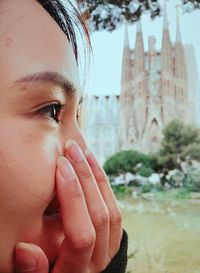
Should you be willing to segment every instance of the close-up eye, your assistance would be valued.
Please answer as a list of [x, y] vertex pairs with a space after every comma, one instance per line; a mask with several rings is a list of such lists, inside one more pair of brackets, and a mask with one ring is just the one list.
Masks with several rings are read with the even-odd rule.
[[59, 123], [59, 118], [62, 107], [62, 105], [60, 104], [50, 104], [52, 105], [48, 105], [39, 110], [39, 113], [48, 117], [49, 117], [54, 120], [58, 123]]

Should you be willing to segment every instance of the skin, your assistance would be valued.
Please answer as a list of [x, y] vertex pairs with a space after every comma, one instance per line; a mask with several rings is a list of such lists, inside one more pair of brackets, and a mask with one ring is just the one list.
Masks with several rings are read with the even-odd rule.
[[[86, 152], [86, 145], [76, 119], [76, 114], [80, 97], [77, 66], [72, 49], [65, 35], [44, 9], [34, 0], [20, 0], [20, 5], [18, 0], [7, 0], [0, 5], [1, 18], [0, 27], [0, 143], [0, 175], [1, 179], [0, 204], [0, 213], [1, 217], [0, 226], [0, 273], [27, 272], [27, 265], [30, 260], [37, 262], [30, 272], [49, 273], [49, 265], [51, 273], [97, 273], [103, 270], [118, 251], [122, 233], [121, 217], [107, 178], [92, 153]], [[28, 75], [46, 72], [61, 74], [67, 80], [66, 91], [55, 83], [55, 77], [50, 80], [33, 80], [29, 82], [26, 78], [22, 83], [18, 80]], [[50, 219], [43, 214], [45, 210], [56, 194], [60, 205], [61, 218]], [[58, 116], [59, 122], [52, 114], [52, 104], [64, 104]], [[72, 152], [74, 146], [84, 155], [80, 158], [72, 159]]]

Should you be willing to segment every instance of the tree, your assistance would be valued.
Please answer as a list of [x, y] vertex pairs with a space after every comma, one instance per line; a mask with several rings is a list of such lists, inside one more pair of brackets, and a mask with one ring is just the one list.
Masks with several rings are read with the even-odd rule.
[[167, 126], [163, 131], [163, 139], [161, 143], [161, 148], [158, 154], [157, 160], [157, 164], [158, 168], [168, 169], [180, 168], [180, 161], [184, 161], [187, 158], [194, 159], [200, 161], [200, 134], [199, 129], [195, 128], [190, 125], [186, 125], [178, 120], [174, 120], [167, 125]]
[[[80, 7], [90, 22], [90, 25], [93, 30], [100, 30], [105, 29], [109, 31], [112, 31], [121, 25], [125, 21], [130, 22], [128, 23], [133, 23], [139, 20], [142, 14], [148, 12], [152, 19], [162, 14], [160, 2], [159, 0], [79, 0]], [[194, 9], [200, 9], [200, 0], [180, 0], [184, 7], [184, 10], [188, 12]]]
[[147, 173], [153, 172], [153, 166], [154, 162], [151, 158], [151, 156], [146, 155], [133, 150], [128, 150], [130, 151], [125, 151], [119, 152], [110, 157], [104, 164], [104, 168], [105, 172], [109, 175], [117, 175], [124, 174], [128, 172], [135, 174], [136, 172], [140, 172]]

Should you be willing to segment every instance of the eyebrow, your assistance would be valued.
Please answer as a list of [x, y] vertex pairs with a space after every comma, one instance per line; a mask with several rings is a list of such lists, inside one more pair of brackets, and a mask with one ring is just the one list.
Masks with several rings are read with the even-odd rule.
[[14, 86], [24, 85], [29, 84], [46, 83], [50, 83], [56, 86], [59, 86], [64, 92], [66, 96], [76, 96], [80, 94], [80, 92], [78, 88], [69, 80], [64, 76], [61, 74], [57, 72], [45, 71], [46, 72], [41, 72], [28, 75], [25, 76], [19, 79], [14, 82]]

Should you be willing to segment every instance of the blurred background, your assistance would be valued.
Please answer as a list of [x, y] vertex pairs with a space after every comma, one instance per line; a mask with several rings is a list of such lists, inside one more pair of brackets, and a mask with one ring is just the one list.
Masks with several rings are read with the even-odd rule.
[[200, 37], [199, 33], [200, 19], [200, 1], [187, 0], [151, 1], [86, 0], [79, 2], [90, 32], [93, 51], [88, 76], [88, 80], [84, 88], [83, 99], [80, 110], [82, 128], [89, 146], [97, 156], [109, 178], [123, 214], [125, 228], [129, 234], [129, 260], [127, 272], [132, 273], [200, 273], [200, 119], [200, 83], [199, 79], [200, 63]]

